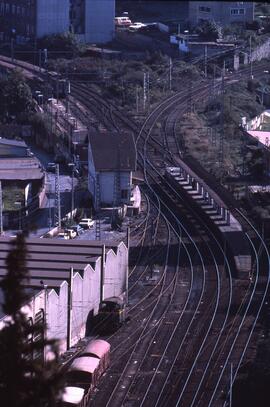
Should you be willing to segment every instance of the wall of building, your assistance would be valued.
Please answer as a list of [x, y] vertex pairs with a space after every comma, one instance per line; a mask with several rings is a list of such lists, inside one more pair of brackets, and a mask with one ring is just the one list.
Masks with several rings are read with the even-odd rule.
[[69, 10], [70, 4], [69, 0], [63, 0], [59, 1], [51, 0], [37, 0], [37, 19], [36, 23], [37, 25], [36, 34], [38, 38], [43, 36], [48, 35], [67, 32], [69, 31]]
[[47, 290], [46, 319], [48, 327], [47, 332], [47, 339], [57, 339], [59, 344], [59, 349], [60, 353], [65, 352], [67, 345], [67, 309], [68, 287], [68, 283], [64, 280], [59, 289], [58, 288], [56, 292], [54, 289], [50, 290]]
[[[114, 194], [115, 178], [118, 174], [115, 172], [111, 172], [100, 172], [99, 175], [100, 195], [100, 199], [101, 203], [110, 205], [114, 203]], [[121, 191], [127, 191], [126, 195], [121, 195], [119, 204], [122, 203], [130, 203], [131, 187], [131, 172], [125, 171], [119, 173], [120, 175], [120, 187], [121, 193], [125, 194]]]
[[100, 287], [101, 265], [101, 259], [99, 259], [93, 267], [89, 264], [84, 270], [83, 274], [77, 273], [79, 272], [74, 273], [73, 281], [72, 306], [72, 326], [71, 324], [72, 340], [71, 345], [76, 344], [80, 338], [84, 337], [86, 324], [87, 319], [89, 312], [93, 311], [93, 315], [97, 314], [99, 308], [100, 298]]
[[119, 296], [125, 292], [126, 290], [128, 267], [128, 249], [124, 243], [120, 243], [117, 249], [117, 254], [112, 250], [109, 251], [106, 256], [106, 261], [104, 277], [104, 291], [103, 289], [104, 299], [106, 299], [115, 296]]
[[88, 43], [97, 43], [97, 44], [109, 42], [114, 38], [114, 34], [115, 28], [114, 29], [115, 6], [115, 0], [85, 0], [85, 42]]
[[[208, 1], [189, 1], [189, 21], [192, 26], [196, 25], [201, 20], [214, 20], [222, 25], [229, 24], [235, 22], [249, 22], [253, 21], [254, 17], [254, 2], [226, 2], [222, 1], [218, 2]], [[239, 10], [245, 10], [243, 11], [237, 11]]]
[[[80, 338], [84, 337], [85, 333], [86, 324], [89, 314], [94, 315], [98, 313], [100, 301], [113, 296], [120, 296], [125, 292], [127, 287], [128, 265], [128, 249], [124, 243], [120, 243], [118, 246], [112, 249], [106, 250], [104, 269], [104, 284], [101, 296], [101, 269], [102, 261], [101, 256], [94, 256], [90, 264], [86, 265], [84, 270], [73, 270], [72, 291], [71, 337], [71, 346], [77, 343]], [[42, 309], [46, 315], [47, 328], [46, 335], [48, 339], [58, 339], [60, 354], [67, 350], [67, 343], [68, 303], [68, 282], [64, 279], [61, 285], [54, 288], [41, 289], [36, 295], [32, 297], [28, 304], [23, 307], [23, 311], [26, 313], [27, 317], [34, 319], [36, 314]], [[9, 318], [3, 317], [0, 321], [0, 330], [4, 327], [5, 322]], [[37, 281], [37, 285], [39, 285], [39, 278], [35, 277]], [[46, 284], [46, 278], [43, 283]], [[51, 354], [48, 353], [48, 359]]]

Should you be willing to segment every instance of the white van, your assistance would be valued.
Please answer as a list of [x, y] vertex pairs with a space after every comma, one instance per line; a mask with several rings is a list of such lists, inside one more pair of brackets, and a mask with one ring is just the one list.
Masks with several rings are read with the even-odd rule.
[[95, 222], [94, 221], [93, 219], [89, 218], [84, 218], [79, 222], [79, 226], [80, 226], [85, 229], [93, 227]]
[[115, 20], [115, 26], [118, 27], [129, 27], [132, 23], [130, 19], [128, 19], [130, 18], [126, 16], [124, 17], [115, 17], [114, 22]]

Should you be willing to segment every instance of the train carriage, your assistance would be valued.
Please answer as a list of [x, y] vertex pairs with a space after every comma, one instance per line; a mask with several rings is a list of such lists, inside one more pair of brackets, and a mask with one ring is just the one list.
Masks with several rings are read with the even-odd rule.
[[110, 361], [110, 344], [106, 341], [99, 339], [98, 340], [94, 340], [89, 343], [84, 350], [80, 355], [81, 356], [86, 356], [95, 357], [99, 359], [100, 361], [100, 367], [103, 372], [108, 368]]
[[61, 407], [86, 407], [85, 391], [83, 388], [72, 386], [68, 386], [64, 388], [64, 389], [62, 397]]
[[100, 361], [98, 358], [86, 356], [79, 356], [74, 359], [66, 375], [67, 383], [70, 385], [78, 385], [82, 387], [86, 390], [91, 389], [95, 387], [97, 383], [99, 378], [103, 372], [100, 365]]

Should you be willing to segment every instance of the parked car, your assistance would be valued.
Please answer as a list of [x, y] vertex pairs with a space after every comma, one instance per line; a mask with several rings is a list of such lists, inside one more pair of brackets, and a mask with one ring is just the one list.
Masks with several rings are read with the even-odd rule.
[[119, 17], [115, 17], [114, 22], [115, 20], [115, 25], [118, 29], [119, 26], [120, 28], [125, 27], [129, 27], [132, 23], [128, 16], [123, 16]]
[[84, 218], [79, 222], [79, 226], [80, 226], [85, 229], [89, 229], [89, 228], [93, 227], [95, 222], [90, 218]]
[[82, 234], [84, 231], [84, 229], [79, 225], [74, 225], [70, 228], [71, 230], [72, 228], [73, 232], [74, 230], [77, 236]]
[[70, 239], [69, 235], [64, 232], [60, 232], [57, 236], [58, 239], [66, 239], [64, 240]]
[[65, 229], [64, 233], [69, 236], [69, 239], [72, 239], [76, 237], [77, 235], [76, 231], [71, 228], [67, 228], [69, 229]]
[[135, 22], [129, 26], [129, 31], [136, 31], [144, 27], [146, 27], [146, 25], [140, 22]]
[[50, 162], [47, 166], [46, 171], [49, 172], [53, 172], [54, 174], [55, 170], [55, 165], [51, 163]]

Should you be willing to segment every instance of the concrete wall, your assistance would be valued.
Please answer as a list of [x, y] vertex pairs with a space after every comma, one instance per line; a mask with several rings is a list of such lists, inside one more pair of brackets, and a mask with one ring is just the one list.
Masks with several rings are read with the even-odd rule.
[[37, 31], [36, 33], [38, 38], [47, 35], [62, 33], [69, 31], [69, 6], [70, 8], [69, 0], [37, 0]]
[[113, 39], [115, 30], [114, 24], [115, 10], [115, 0], [85, 0], [85, 43], [104, 43], [109, 42]]

